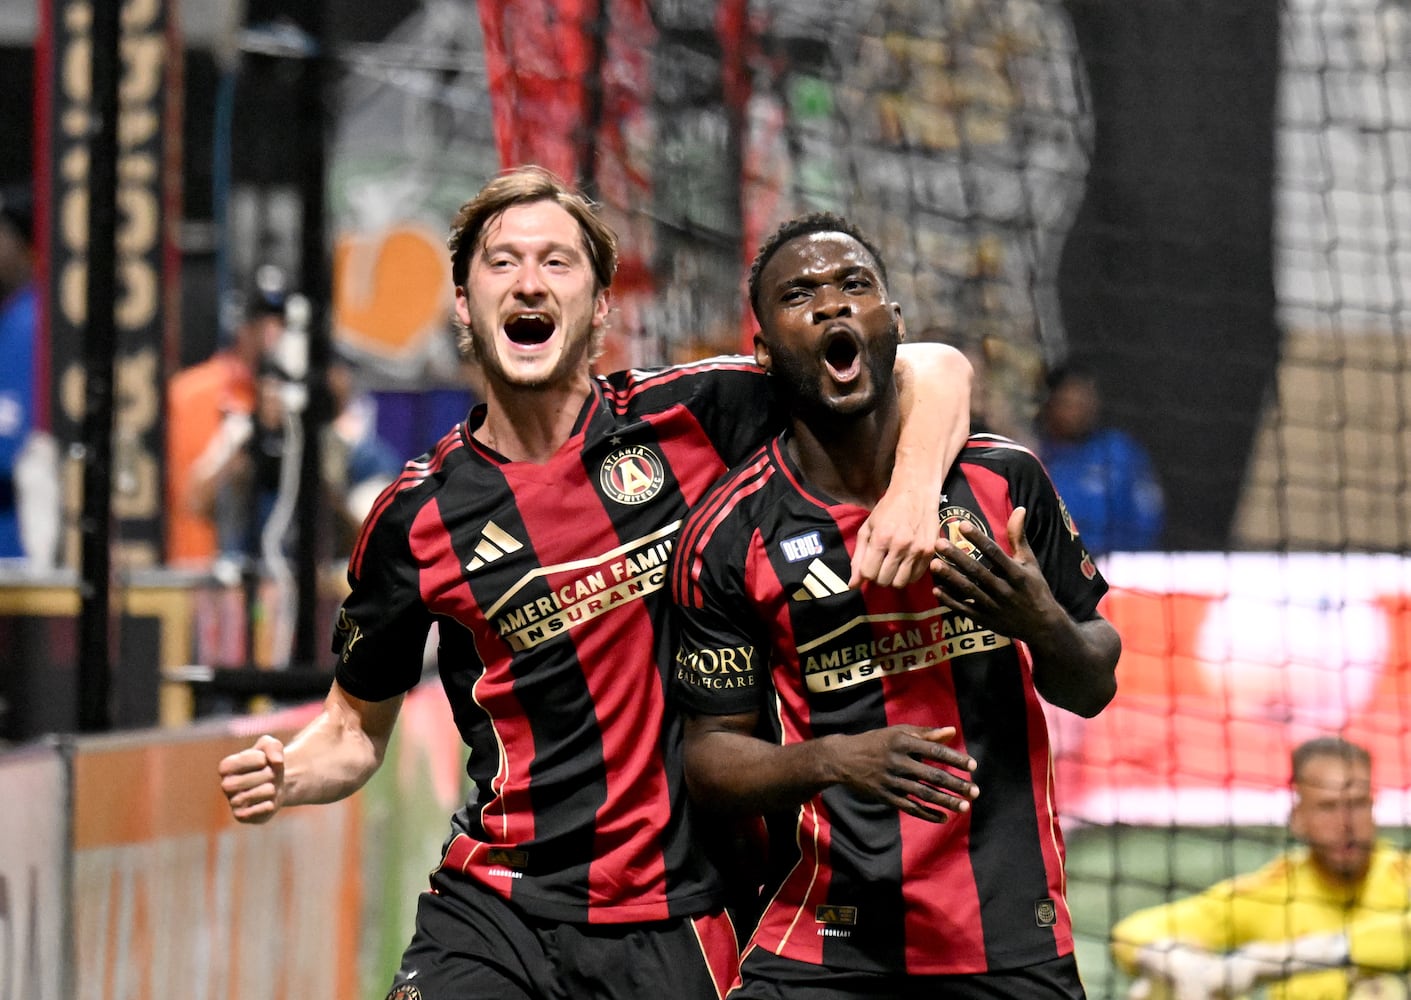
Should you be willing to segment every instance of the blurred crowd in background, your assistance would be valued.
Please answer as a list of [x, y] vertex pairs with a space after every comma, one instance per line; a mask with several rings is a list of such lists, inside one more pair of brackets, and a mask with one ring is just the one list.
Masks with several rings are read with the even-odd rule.
[[[444, 233], [458, 203], [503, 165], [539, 161], [600, 199], [625, 248], [604, 368], [667, 362], [748, 348], [751, 326], [742, 307], [742, 264], [777, 220], [807, 208], [840, 210], [875, 232], [892, 253], [893, 284], [918, 336], [956, 344], [976, 362], [975, 425], [1036, 448], [1098, 551], [1407, 551], [1407, 420], [1397, 382], [1405, 379], [1403, 261], [1411, 37], [1405, 5], [1387, 2], [1188, 4], [1161, 11], [1104, 0], [1014, 0], [937, 4], [913, 0], [725, 0], [711, 5], [622, 0], [583, 20], [562, 0], [398, 0], [369, 11], [346, 4], [187, 1], [125, 20], [119, 219], [113, 550], [119, 569], [263, 570], [298, 542], [287, 489], [295, 456], [318, 452], [326, 510], [317, 552], [335, 566], [374, 490], [467, 412], [475, 376], [454, 355]], [[74, 76], [91, 29], [45, 5], [0, 20], [0, 81], [24, 99], [7, 103], [0, 176], [7, 193], [3, 241], [7, 383], [0, 392], [3, 551], [30, 569], [77, 566], [83, 458], [82, 278], [84, 174], [65, 168], [82, 148], [86, 93]]]

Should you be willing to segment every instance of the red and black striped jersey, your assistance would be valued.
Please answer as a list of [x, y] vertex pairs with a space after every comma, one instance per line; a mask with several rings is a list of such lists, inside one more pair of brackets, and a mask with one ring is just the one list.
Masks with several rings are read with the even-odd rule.
[[374, 504], [349, 562], [351, 591], [340, 612], [334, 642], [337, 682], [356, 698], [383, 701], [417, 684], [430, 625], [437, 623], [439, 672], [468, 755], [473, 797], [454, 817], [442, 868], [458, 870], [536, 917], [581, 923], [646, 921], [697, 913], [714, 904], [720, 887], [689, 835], [679, 756], [679, 718], [668, 707], [671, 642], [667, 564], [684, 514], [726, 470], [776, 430], [764, 374], [744, 358], [722, 358], [695, 364], [597, 377], [570, 438], [545, 465], [508, 461], [471, 437], [485, 414], [481, 407], [402, 473]]
[[[787, 816], [770, 818], [771, 881], [752, 947], [835, 968], [924, 975], [972, 973], [1022, 967], [1072, 952], [1071, 923], [1064, 896], [1064, 850], [1055, 807], [1048, 731], [1025, 646], [938, 605], [928, 576], [907, 589], [847, 585], [851, 554], [867, 510], [831, 501], [804, 482], [787, 454], [787, 433], [735, 468], [688, 516], [670, 571], [681, 624], [673, 694], [692, 711], [707, 714], [759, 713], [762, 737], [783, 744], [901, 724], [957, 728], [956, 745], [977, 759], [980, 795], [969, 812], [933, 825], [834, 785]], [[1008, 439], [979, 434], [971, 438], [946, 481], [939, 517], [959, 544], [961, 523], [978, 524], [1008, 552], [1006, 522], [1015, 506], [1027, 507], [1026, 535], [1058, 601], [1078, 620], [1091, 619], [1106, 588], [1036, 456]]]

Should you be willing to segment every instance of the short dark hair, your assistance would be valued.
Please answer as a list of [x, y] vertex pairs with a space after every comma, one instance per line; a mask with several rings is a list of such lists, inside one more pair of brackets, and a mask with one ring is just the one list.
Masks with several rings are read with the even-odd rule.
[[818, 233], [839, 233], [854, 239], [866, 249], [877, 266], [878, 274], [885, 286], [887, 282], [886, 266], [882, 255], [870, 239], [852, 222], [831, 212], [818, 211], [796, 217], [781, 224], [762, 244], [750, 267], [748, 285], [751, 307], [757, 321], [760, 317], [759, 298], [761, 274], [766, 265], [783, 245], [797, 238]]
[[1100, 388], [1096, 371], [1084, 362], [1070, 359], [1059, 363], [1048, 369], [1044, 377], [1044, 384], [1050, 395], [1062, 386], [1074, 382], [1083, 382], [1096, 388]]
[[1296, 783], [1300, 781], [1307, 764], [1313, 759], [1335, 758], [1350, 763], [1360, 764], [1371, 770], [1371, 757], [1369, 751], [1363, 747], [1337, 736], [1324, 736], [1310, 739], [1298, 745], [1293, 751], [1291, 757], [1292, 781]]

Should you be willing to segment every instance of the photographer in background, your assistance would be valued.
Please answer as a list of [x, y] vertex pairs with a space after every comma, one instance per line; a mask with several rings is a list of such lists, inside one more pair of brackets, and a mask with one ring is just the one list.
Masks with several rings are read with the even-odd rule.
[[176, 373], [168, 386], [167, 561], [174, 565], [208, 569], [231, 542], [218, 528], [218, 498], [247, 439], [257, 399], [256, 374], [262, 359], [271, 353], [283, 332], [286, 293], [282, 271], [267, 265], [259, 269], [253, 289], [228, 305], [236, 314], [220, 349], [205, 361]]

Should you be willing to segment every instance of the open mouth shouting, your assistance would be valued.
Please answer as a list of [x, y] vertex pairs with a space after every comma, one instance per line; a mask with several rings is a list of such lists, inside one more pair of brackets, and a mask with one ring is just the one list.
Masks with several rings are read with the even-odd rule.
[[840, 384], [851, 383], [859, 377], [862, 369], [860, 347], [855, 333], [847, 326], [839, 324], [831, 327], [825, 332], [825, 339], [823, 347], [823, 361], [831, 377]]
[[556, 328], [554, 320], [545, 312], [533, 311], [517, 313], [507, 318], [504, 324], [504, 331], [508, 339], [515, 345], [521, 347], [534, 347], [542, 345], [551, 338]]

